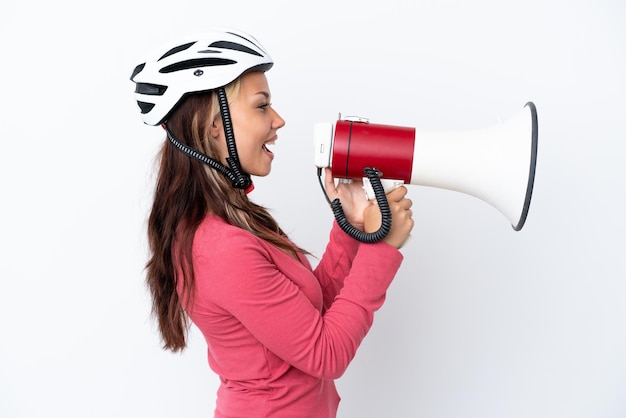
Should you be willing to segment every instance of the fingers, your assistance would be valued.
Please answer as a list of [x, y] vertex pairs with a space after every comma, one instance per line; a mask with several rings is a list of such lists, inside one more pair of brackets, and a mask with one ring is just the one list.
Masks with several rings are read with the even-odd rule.
[[406, 195], [408, 191], [406, 187], [405, 186], [401, 186], [391, 191], [387, 194], [387, 200], [390, 201], [401, 201]]
[[398, 187], [400, 188], [395, 189], [387, 195], [387, 199], [389, 203], [393, 210], [400, 212], [401, 211], [409, 212], [409, 217], [413, 214], [410, 210], [413, 204], [412, 200], [405, 197], [407, 193], [407, 190], [405, 186]]
[[413, 204], [412, 200], [405, 197], [407, 193], [406, 187], [402, 186], [388, 194], [388, 200], [394, 221], [390, 233], [386, 238], [386, 242], [398, 248], [402, 247], [408, 238], [414, 226], [413, 212], [411, 208]]
[[412, 201], [406, 198], [396, 202], [390, 202], [390, 208], [394, 216], [401, 216], [406, 219], [412, 217], [413, 213], [411, 209], [412, 205]]

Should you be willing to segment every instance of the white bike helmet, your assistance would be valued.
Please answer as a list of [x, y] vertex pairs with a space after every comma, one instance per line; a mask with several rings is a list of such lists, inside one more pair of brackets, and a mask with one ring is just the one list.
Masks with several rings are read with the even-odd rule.
[[165, 47], [136, 67], [130, 78], [136, 84], [135, 95], [144, 123], [151, 125], [159, 125], [163, 122], [185, 94], [212, 90], [227, 85], [248, 71], [267, 71], [272, 67], [273, 61], [261, 44], [252, 36], [241, 31], [230, 29], [212, 29]]

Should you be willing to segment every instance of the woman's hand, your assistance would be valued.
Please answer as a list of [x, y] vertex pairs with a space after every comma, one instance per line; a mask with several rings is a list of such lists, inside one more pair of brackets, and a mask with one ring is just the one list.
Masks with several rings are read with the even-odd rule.
[[[356, 228], [368, 233], [376, 232], [380, 228], [382, 217], [377, 202], [367, 200], [361, 179], [348, 183], [340, 182], [336, 185], [330, 168], [325, 168], [325, 189], [331, 201], [336, 198], [340, 199], [343, 211], [348, 221]], [[401, 248], [409, 237], [414, 225], [412, 217], [412, 201], [406, 198], [407, 190], [404, 185], [387, 193], [387, 198], [392, 217], [391, 229], [383, 241], [396, 248]]]
[[341, 202], [341, 206], [348, 221], [359, 230], [363, 230], [364, 224], [364, 210], [370, 206], [372, 206], [372, 202], [368, 201], [364, 190], [362, 180], [353, 180], [350, 182], [340, 182], [336, 185], [330, 168], [325, 168], [325, 189], [328, 196], [331, 201], [338, 197]]
[[[383, 241], [398, 249], [402, 247], [409, 237], [414, 225], [412, 217], [412, 200], [405, 198], [407, 191], [406, 186], [402, 186], [387, 193], [387, 198], [392, 217], [391, 229]], [[375, 232], [380, 228], [382, 217], [377, 204], [373, 204], [364, 210], [364, 231], [368, 233]]]

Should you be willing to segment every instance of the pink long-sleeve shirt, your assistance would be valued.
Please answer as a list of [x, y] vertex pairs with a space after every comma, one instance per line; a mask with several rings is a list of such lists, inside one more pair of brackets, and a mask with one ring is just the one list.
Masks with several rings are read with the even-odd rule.
[[313, 270], [307, 258], [301, 255], [298, 260], [265, 241], [246, 231], [228, 224], [218, 217], [209, 214], [198, 228], [193, 241], [193, 264], [196, 282], [193, 307], [188, 312], [192, 321], [201, 331], [207, 343], [209, 365], [220, 377], [221, 383], [217, 396], [215, 417], [257, 417], [322, 418], [335, 417], [339, 401], [334, 380], [342, 375], [353, 358], [359, 345], [372, 325], [374, 312], [383, 304], [386, 292], [402, 261], [400, 252], [386, 243], [362, 244], [348, 236], [334, 223], [327, 248], [317, 267]]

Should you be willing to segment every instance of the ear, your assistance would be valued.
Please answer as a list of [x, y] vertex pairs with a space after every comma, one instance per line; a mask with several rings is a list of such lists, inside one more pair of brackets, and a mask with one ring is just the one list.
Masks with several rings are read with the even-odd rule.
[[218, 138], [223, 131], [222, 122], [220, 115], [218, 114], [213, 120], [211, 123], [210, 130], [210, 134], [211, 138]]

